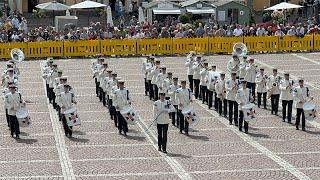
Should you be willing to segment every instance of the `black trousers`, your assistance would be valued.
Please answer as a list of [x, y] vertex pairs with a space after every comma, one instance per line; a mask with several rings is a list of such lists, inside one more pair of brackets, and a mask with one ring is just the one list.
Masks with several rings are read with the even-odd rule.
[[264, 108], [266, 108], [267, 100], [266, 96], [267, 98], [267, 92], [263, 93], [261, 93], [257, 92], [258, 98], [258, 106], [260, 109], [261, 101], [261, 97], [263, 97], [263, 104]]
[[154, 94], [153, 85], [151, 84], [151, 80], [148, 80], [148, 83], [149, 87], [148, 85], [149, 89], [149, 96], [150, 100], [154, 99]]
[[147, 96], [149, 91], [149, 85], [147, 80], [145, 79], [147, 78], [144, 78], [145, 92], [145, 96]]
[[49, 96], [49, 84], [46, 84], [46, 85], [47, 98], [51, 98]]
[[208, 108], [210, 109], [212, 107], [213, 99], [213, 91], [207, 89], [207, 96]]
[[176, 111], [175, 112], [171, 112], [170, 115], [171, 121], [172, 119], [172, 123], [174, 126], [177, 122], [177, 126], [179, 126], [179, 119], [180, 118], [176, 117], [178, 113], [178, 105], [172, 105], [175, 107]]
[[214, 107], [217, 112], [218, 110], [218, 101], [217, 94], [218, 93], [214, 92]]
[[52, 100], [52, 104], [55, 110], [56, 108], [57, 110], [57, 105], [55, 101], [56, 97], [54, 92], [53, 89], [55, 88], [49, 88], [50, 98], [49, 97], [50, 103]]
[[153, 84], [154, 92], [154, 99], [155, 101], [159, 99], [159, 97], [158, 90], [159, 90], [157, 85]]
[[202, 102], [204, 105], [204, 102], [207, 102], [207, 86], [202, 86], [201, 84], [200, 89], [201, 87], [201, 92]]
[[95, 79], [96, 91], [96, 95], [98, 98], [99, 94], [99, 88], [100, 82], [99, 84], [96, 77]]
[[20, 132], [20, 128], [19, 123], [16, 116], [12, 115], [9, 115], [10, 123], [10, 129], [11, 135], [12, 137], [15, 133], [16, 136], [19, 136]]
[[193, 75], [188, 75], [189, 84], [189, 88], [190, 88], [192, 92], [194, 92], [193, 89], [194, 91], [193, 79]]
[[244, 123], [244, 129], [247, 134], [248, 132], [248, 122], [246, 121], [244, 121], [244, 115], [243, 111], [240, 110], [239, 113], [239, 130], [242, 131], [242, 127]]
[[271, 111], [272, 115], [273, 113], [277, 114], [278, 113], [279, 103], [280, 94], [274, 94], [272, 95], [271, 96]]
[[53, 97], [54, 95], [53, 88], [48, 88], [48, 92], [49, 98], [48, 96], [50, 103], [52, 103]]
[[224, 99], [222, 100], [221, 98], [217, 98], [218, 104], [218, 112], [221, 117], [222, 113], [222, 103], [223, 105], [223, 115], [226, 116], [227, 116], [227, 104], [228, 100]]
[[248, 87], [251, 91], [251, 94], [255, 102], [255, 95], [256, 83], [253, 83], [247, 82], [247, 89]]
[[194, 79], [194, 89], [195, 97], [196, 99], [200, 98], [201, 94], [200, 96], [199, 90], [200, 86], [199, 87], [200, 83], [200, 79]]
[[[288, 123], [291, 123], [292, 114], [292, 110], [293, 100], [289, 100], [289, 101], [286, 100], [282, 100], [282, 107], [283, 117], [283, 121], [285, 121], [287, 115]], [[288, 115], [287, 112], [287, 105], [288, 107]]]
[[58, 115], [59, 121], [62, 121], [62, 118], [61, 109], [62, 108], [58, 107]]
[[8, 114], [8, 109], [5, 109], [6, 114], [6, 118], [8, 127], [10, 127], [10, 118]]
[[72, 126], [68, 126], [67, 121], [64, 114], [63, 116], [62, 114], [62, 121], [65, 134], [67, 137], [67, 135], [72, 136]]
[[185, 120], [184, 115], [183, 115], [181, 110], [178, 110], [179, 119], [180, 123], [180, 132], [182, 133], [183, 130], [186, 134], [188, 134], [189, 126], [189, 125], [188, 121]]
[[120, 134], [123, 130], [125, 136], [128, 131], [128, 126], [126, 121], [122, 115], [121, 115], [120, 111], [116, 111], [118, 122], [118, 129]]
[[229, 122], [231, 125], [233, 121], [233, 119], [236, 126], [238, 123], [238, 103], [235, 101], [228, 100], [229, 108]]
[[296, 128], [299, 128], [300, 122], [300, 118], [302, 122], [302, 130], [306, 129], [305, 128], [305, 116], [304, 112], [302, 108], [297, 108], [296, 121], [295, 126], [296, 124]]
[[166, 151], [167, 143], [168, 126], [168, 124], [157, 124], [158, 140], [158, 147], [164, 151]]
[[99, 101], [102, 102], [103, 98], [103, 90], [100, 86], [99, 88]]
[[[106, 101], [106, 93], [102, 90], [102, 103], [103, 103], [103, 106], [106, 106], [107, 105], [107, 101]], [[102, 88], [101, 88], [102, 89]]]

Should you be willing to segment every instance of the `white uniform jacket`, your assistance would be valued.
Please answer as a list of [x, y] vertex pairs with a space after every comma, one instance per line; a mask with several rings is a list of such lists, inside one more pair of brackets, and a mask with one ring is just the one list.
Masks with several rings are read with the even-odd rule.
[[193, 65], [193, 67], [192, 68], [194, 73], [193, 74], [193, 79], [195, 79], [200, 80], [201, 76], [200, 74], [201, 66], [198, 62], [194, 62]]
[[66, 92], [68, 93], [63, 92], [61, 93], [57, 96], [57, 104], [62, 108], [64, 108], [63, 111], [67, 110], [73, 107], [73, 103], [75, 102], [75, 95], [71, 92]]
[[169, 112], [174, 112], [175, 110], [175, 109], [169, 100], [163, 100], [165, 101], [158, 100], [154, 102], [153, 110], [154, 114], [154, 118], [156, 118], [157, 125], [158, 124], [168, 124], [170, 123], [169, 116]]
[[193, 66], [193, 62], [192, 57], [189, 57], [185, 64], [185, 68], [186, 66], [188, 68], [187, 73], [187, 75], [193, 75], [194, 73]]
[[208, 70], [206, 68], [202, 68], [200, 72], [201, 77], [200, 80], [200, 85], [203, 86], [207, 86], [207, 82]]
[[[281, 78], [281, 77], [277, 75], [278, 76], [271, 75], [268, 77], [267, 84], [267, 89], [268, 91], [272, 90], [272, 94], [275, 95], [280, 94], [280, 89], [279, 89]], [[274, 86], [275, 85], [277, 86]]]
[[243, 61], [241, 63], [240, 61], [239, 68], [239, 78], [243, 79], [242, 78], [244, 79], [247, 72], [246, 70], [247, 62]]
[[308, 99], [310, 95], [309, 92], [309, 88], [304, 86], [302, 87], [298, 86], [296, 87], [295, 87], [293, 91], [293, 95], [295, 103], [295, 107], [298, 108], [302, 109], [304, 104]]
[[246, 74], [244, 79], [248, 82], [251, 83], [255, 83], [256, 75], [257, 75], [256, 71], [256, 67], [255, 64], [247, 64], [246, 69]]
[[238, 73], [235, 75], [239, 76], [239, 69], [240, 61], [238, 60], [234, 61], [236, 60], [232, 59], [228, 61], [227, 66], [227, 68], [230, 72], [234, 72]]
[[131, 102], [129, 90], [128, 91], [125, 87], [124, 89], [118, 89], [114, 91], [113, 104], [119, 111], [123, 109], [123, 107], [127, 106]]
[[228, 80], [227, 80], [225, 84], [226, 94], [226, 99], [231, 101], [235, 101], [235, 97], [238, 89], [240, 89], [240, 81], [238, 79], [234, 80], [230, 79]]
[[193, 101], [194, 97], [194, 96], [191, 90], [192, 89], [186, 88], [180, 88], [176, 90], [175, 96], [179, 103], [179, 107], [178, 107], [181, 111], [184, 107], [188, 107], [186, 106], [190, 105], [192, 99]]
[[236, 98], [235, 99], [239, 106], [239, 110], [242, 111], [242, 106], [247, 104], [250, 103], [251, 98], [250, 93], [251, 93], [249, 88], [244, 89], [242, 88], [238, 90], [236, 96]]
[[259, 73], [256, 77], [255, 82], [257, 85], [257, 92], [260, 93], [265, 93], [267, 92], [267, 88], [266, 86], [268, 77], [266, 75], [262, 75]]
[[174, 105], [179, 105], [179, 102], [176, 96], [175, 97], [176, 91], [176, 90], [180, 88], [180, 87], [181, 86], [177, 85], [172, 84], [172, 86], [171, 84], [168, 90], [168, 95], [170, 98], [171, 103]]
[[[280, 88], [281, 93], [280, 94], [280, 98], [281, 100], [285, 100], [290, 101], [288, 100], [293, 100], [293, 81], [291, 80], [281, 80], [279, 90]], [[289, 84], [291, 84], [291, 87], [289, 87]]]
[[16, 115], [16, 111], [19, 110], [24, 102], [22, 99], [21, 94], [18, 92], [13, 93], [13, 94], [10, 92], [5, 95], [5, 106], [8, 110], [8, 115], [16, 116], [14, 115]]
[[160, 68], [156, 68], [156, 65], [151, 71], [152, 76], [151, 83], [151, 84], [155, 84], [156, 85], [157, 81], [156, 83], [157, 79], [157, 76], [161, 73], [161, 69]]

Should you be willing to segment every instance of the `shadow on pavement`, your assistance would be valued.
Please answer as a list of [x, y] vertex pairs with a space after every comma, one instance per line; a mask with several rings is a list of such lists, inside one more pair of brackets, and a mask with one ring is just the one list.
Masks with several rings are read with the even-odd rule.
[[191, 158], [191, 156], [181, 154], [169, 153], [168, 152], [167, 156], [177, 158]]
[[205, 141], [209, 141], [210, 140], [209, 137], [205, 136], [199, 136], [188, 134], [190, 135], [186, 136], [192, 139]]
[[262, 138], [270, 138], [269, 135], [256, 133], [249, 132], [248, 135], [253, 136], [251, 137]]
[[36, 143], [38, 140], [36, 139], [17, 139], [15, 140], [19, 143], [32, 144]]
[[81, 131], [73, 131], [74, 134], [79, 135], [86, 135], [86, 133]]
[[20, 135], [23, 136], [29, 136], [29, 133], [24, 132], [20, 132]]
[[89, 139], [85, 139], [81, 138], [70, 137], [69, 139], [72, 141], [77, 142], [86, 143], [90, 141]]
[[145, 141], [146, 137], [140, 136], [131, 136], [129, 135], [125, 137], [128, 139], [139, 141]]

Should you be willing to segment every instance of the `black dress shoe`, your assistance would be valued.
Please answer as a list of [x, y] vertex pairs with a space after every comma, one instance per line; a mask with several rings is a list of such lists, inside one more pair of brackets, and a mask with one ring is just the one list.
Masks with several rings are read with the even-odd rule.
[[304, 128], [302, 128], [302, 131], [306, 131], [306, 129]]
[[164, 150], [163, 153], [167, 154], [167, 152], [168, 151]]
[[296, 130], [299, 130], [299, 127], [296, 127]]
[[16, 135], [16, 138], [19, 139], [20, 139], [19, 135]]
[[158, 151], [161, 151], [161, 148], [159, 146]]

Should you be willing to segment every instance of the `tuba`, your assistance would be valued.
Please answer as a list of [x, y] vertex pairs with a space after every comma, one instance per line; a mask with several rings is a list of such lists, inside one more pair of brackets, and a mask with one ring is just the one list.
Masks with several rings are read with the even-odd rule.
[[20, 62], [24, 61], [25, 57], [24, 52], [17, 48], [15, 48], [11, 50], [11, 56], [12, 60], [16, 62], [17, 63], [22, 63]]
[[245, 56], [248, 52], [248, 50], [245, 44], [240, 42], [239, 42], [235, 44], [234, 43], [233, 49], [233, 53], [240, 57]]

